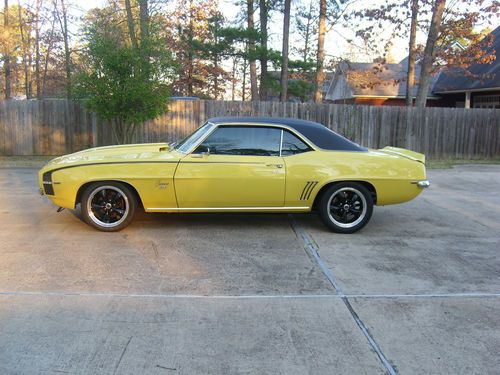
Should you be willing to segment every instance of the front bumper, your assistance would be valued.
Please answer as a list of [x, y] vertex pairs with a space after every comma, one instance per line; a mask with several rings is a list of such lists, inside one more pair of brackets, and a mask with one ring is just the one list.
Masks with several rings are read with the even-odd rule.
[[424, 189], [429, 187], [430, 185], [430, 181], [426, 180], [422, 180], [418, 181], [414, 181], [413, 183], [415, 184], [420, 188]]

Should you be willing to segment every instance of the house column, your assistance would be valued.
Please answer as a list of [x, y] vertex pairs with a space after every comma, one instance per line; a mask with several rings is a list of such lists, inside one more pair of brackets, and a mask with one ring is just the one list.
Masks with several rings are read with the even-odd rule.
[[465, 94], [465, 108], [471, 108], [471, 93], [470, 91], [466, 91]]

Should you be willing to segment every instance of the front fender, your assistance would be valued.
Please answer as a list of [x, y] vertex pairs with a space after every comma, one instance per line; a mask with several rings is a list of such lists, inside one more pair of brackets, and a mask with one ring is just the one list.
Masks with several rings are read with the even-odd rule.
[[53, 194], [45, 194], [55, 204], [59, 206], [72, 209], [76, 207], [78, 194], [82, 186], [91, 182], [106, 181], [115, 181], [127, 183], [133, 187], [137, 192], [145, 208], [150, 207], [177, 207], [173, 179], [174, 171], [178, 163], [142, 163], [94, 165], [80, 165], [47, 171], [41, 171], [41, 186], [44, 186], [42, 177], [50, 172]]

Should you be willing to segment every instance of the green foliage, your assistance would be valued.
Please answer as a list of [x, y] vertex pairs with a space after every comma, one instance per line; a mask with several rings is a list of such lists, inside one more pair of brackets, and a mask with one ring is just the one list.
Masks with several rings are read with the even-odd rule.
[[292, 71], [296, 71], [305, 73], [310, 72], [314, 72], [316, 68], [316, 61], [315, 61], [311, 59], [305, 61], [301, 60], [290, 60], [289, 63], [289, 70]]
[[99, 117], [108, 120], [115, 120], [113, 131], [119, 143], [127, 143], [131, 141], [137, 125], [154, 118], [168, 110], [168, 103], [170, 95], [170, 89], [167, 81], [173, 72], [174, 65], [170, 53], [165, 47], [166, 43], [156, 37], [155, 28], [152, 27], [148, 39], [142, 38], [140, 49], [133, 48], [119, 28], [95, 22], [86, 29], [85, 36], [86, 48], [83, 69], [76, 75], [73, 89], [75, 97], [84, 100], [88, 109], [97, 113]]
[[254, 28], [232, 27], [224, 27], [221, 31], [223, 37], [227, 39], [231, 43], [252, 41], [256, 42], [261, 39], [261, 33]]
[[[242, 57], [247, 60], [258, 60], [263, 57], [268, 57], [266, 58], [277, 67], [281, 63], [281, 54], [280, 52], [270, 48], [266, 48], [258, 44], [262, 38], [262, 34], [256, 29], [252, 29], [240, 27], [224, 27], [219, 30], [220, 43], [226, 47], [225, 50], [226, 55], [229, 55]], [[257, 43], [256, 47], [253, 51], [249, 51], [245, 46], [250, 40]]]
[[[315, 61], [311, 60], [304, 61], [302, 60], [289, 60], [289, 68], [288, 91], [287, 96], [289, 100], [298, 100], [304, 102], [312, 98], [312, 96], [315, 90], [314, 78], [316, 66]], [[281, 93], [280, 77], [279, 73], [281, 70], [281, 59], [277, 59], [282, 56], [277, 52], [275, 50], [272, 55], [273, 57], [273, 64], [277, 72], [273, 74], [269, 73], [265, 81], [270, 93], [276, 96]]]
[[295, 97], [299, 98], [303, 103], [309, 99], [310, 99], [315, 89], [315, 86], [313, 82], [302, 80], [289, 80], [288, 85], [288, 92], [291, 97]]

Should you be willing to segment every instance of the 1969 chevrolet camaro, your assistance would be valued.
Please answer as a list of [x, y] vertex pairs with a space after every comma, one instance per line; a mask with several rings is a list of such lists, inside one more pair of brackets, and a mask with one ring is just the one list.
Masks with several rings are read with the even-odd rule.
[[351, 233], [361, 229], [370, 219], [374, 205], [387, 205], [405, 202], [414, 198], [430, 184], [426, 179], [425, 156], [419, 153], [394, 147], [372, 150], [359, 146], [318, 123], [296, 119], [243, 117], [211, 118], [193, 133], [181, 141], [173, 144], [161, 143], [101, 147], [85, 150], [53, 159], [39, 171], [40, 191], [59, 207], [73, 209], [80, 203], [83, 218], [90, 225], [102, 231], [115, 231], [123, 229], [132, 221], [136, 209], [142, 206], [146, 212], [302, 212], [317, 211], [325, 225], [334, 232]]

